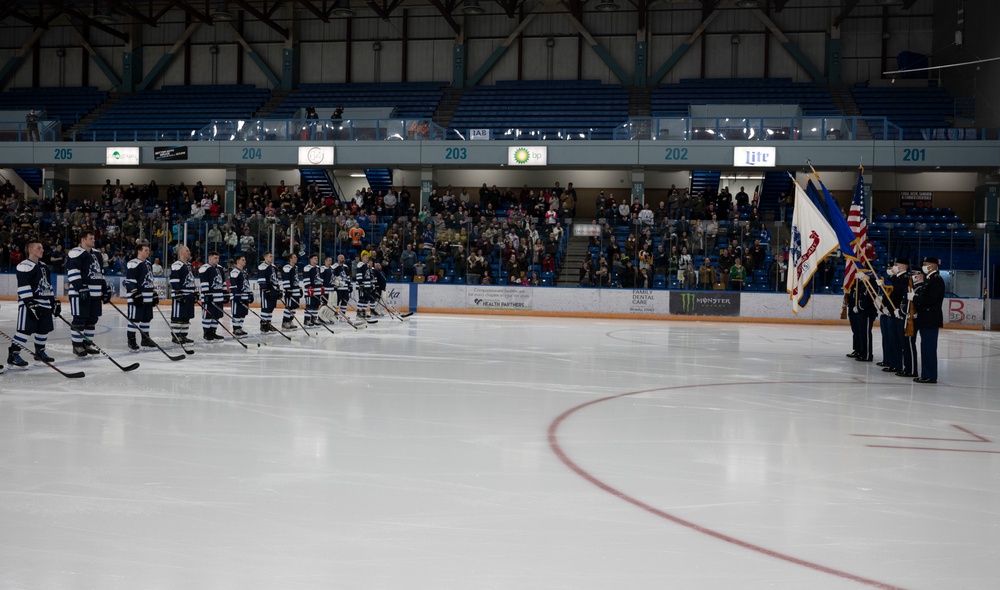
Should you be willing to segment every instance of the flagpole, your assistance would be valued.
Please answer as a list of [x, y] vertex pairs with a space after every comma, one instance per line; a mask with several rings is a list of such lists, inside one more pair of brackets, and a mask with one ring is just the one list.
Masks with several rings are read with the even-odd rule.
[[[856, 258], [864, 263], [871, 272], [873, 276], [879, 276], [867, 256], [864, 252], [858, 252], [856, 246], [855, 249]], [[810, 160], [807, 160], [807, 164], [818, 182], [822, 185], [822, 181], [818, 173], [812, 165]], [[882, 290], [893, 309], [894, 312], [897, 308], [892, 302], [883, 282], [880, 286]], [[859, 168], [863, 174], [864, 169], [863, 165], [859, 165]]]

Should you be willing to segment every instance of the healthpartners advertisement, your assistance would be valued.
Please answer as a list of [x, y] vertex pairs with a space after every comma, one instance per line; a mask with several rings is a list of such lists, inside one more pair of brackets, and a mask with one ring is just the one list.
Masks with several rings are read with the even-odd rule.
[[475, 286], [467, 288], [467, 307], [471, 309], [506, 310], [524, 311], [533, 309], [532, 300], [533, 288], [525, 287], [501, 286]]
[[671, 315], [720, 316], [731, 316], [735, 317], [740, 315], [740, 293], [732, 292], [707, 291], [702, 292], [671, 291], [669, 307]]

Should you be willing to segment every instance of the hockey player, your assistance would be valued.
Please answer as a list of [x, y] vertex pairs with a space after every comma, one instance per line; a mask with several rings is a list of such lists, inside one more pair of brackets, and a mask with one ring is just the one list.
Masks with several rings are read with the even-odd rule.
[[323, 294], [323, 286], [320, 274], [321, 269], [318, 264], [318, 254], [312, 254], [309, 258], [308, 264], [304, 267], [302, 272], [303, 278], [302, 282], [306, 290], [305, 325], [310, 326], [318, 325], [318, 312]]
[[376, 316], [384, 315], [377, 311], [377, 302], [381, 300], [383, 294], [387, 287], [387, 279], [382, 269], [381, 263], [377, 262], [374, 264], [373, 277], [373, 301], [372, 314]]
[[281, 284], [283, 291], [283, 303], [285, 307], [282, 325], [282, 329], [287, 330], [293, 330], [297, 329], [293, 321], [295, 310], [298, 309], [302, 295], [302, 284], [297, 265], [297, 254], [291, 253], [286, 264], [282, 267]]
[[230, 292], [232, 296], [232, 305], [231, 309], [233, 333], [237, 338], [249, 335], [242, 327], [249, 312], [248, 305], [254, 301], [250, 280], [245, 270], [247, 262], [245, 256], [240, 255], [236, 258], [234, 266], [229, 274]]
[[[328, 306], [333, 307], [330, 301], [330, 297], [334, 292], [334, 285], [333, 260], [331, 256], [324, 259], [324, 265], [320, 267], [319, 277], [323, 286], [323, 295], [320, 302], [322, 306]], [[320, 317], [318, 319], [320, 323], [328, 323]]]
[[280, 273], [273, 263], [274, 256], [272, 252], [264, 252], [263, 261], [258, 267], [258, 287], [261, 297], [261, 320], [260, 329], [262, 333], [266, 333], [275, 331], [271, 323], [274, 309], [281, 296], [282, 288]]
[[12, 343], [8, 350], [7, 364], [24, 368], [28, 364], [19, 354], [22, 348], [27, 346], [29, 337], [33, 339], [35, 354], [39, 359], [48, 362], [55, 361], [45, 351], [48, 334], [53, 331], [53, 314], [60, 315], [60, 303], [55, 299], [47, 267], [41, 260], [43, 253], [43, 245], [35, 239], [27, 243], [25, 247], [27, 258], [16, 266], [18, 305], [18, 315], [17, 328], [14, 337], [16, 344]]
[[199, 267], [199, 275], [200, 287], [203, 310], [203, 323], [204, 339], [210, 342], [223, 340], [224, 338], [216, 333], [219, 321], [224, 315], [223, 306], [230, 298], [225, 282], [223, 272], [218, 266], [219, 257], [218, 253], [213, 251], [208, 254], [207, 263]]
[[369, 310], [374, 307], [374, 281], [373, 270], [369, 264], [370, 256], [366, 253], [362, 253], [361, 260], [357, 265], [355, 271], [355, 282], [358, 288], [358, 300], [357, 317], [360, 319], [367, 319]]
[[71, 341], [74, 355], [81, 356], [101, 354], [93, 345], [96, 325], [102, 313], [102, 304], [110, 301], [111, 291], [103, 275], [101, 262], [92, 253], [95, 243], [94, 231], [84, 230], [80, 237], [79, 246], [69, 251], [67, 258], [67, 279], [72, 319]]
[[136, 335], [139, 330], [142, 334], [141, 345], [145, 347], [152, 347], [156, 346], [149, 336], [150, 325], [153, 315], [153, 306], [158, 304], [159, 300], [155, 290], [153, 279], [152, 266], [148, 259], [150, 252], [149, 242], [145, 240], [138, 240], [136, 257], [127, 263], [124, 287], [128, 299], [127, 316], [131, 321], [127, 329], [128, 348], [133, 351], [139, 350], [139, 346], [136, 342]]
[[337, 297], [336, 305], [341, 313], [341, 317], [346, 317], [348, 303], [350, 298], [352, 276], [350, 268], [345, 261], [345, 257], [342, 253], [338, 258], [337, 264], [332, 267], [332, 280]]
[[193, 268], [190, 263], [191, 251], [187, 246], [182, 245], [177, 248], [177, 260], [171, 265], [169, 279], [173, 300], [171, 310], [171, 321], [172, 341], [176, 344], [186, 344], [194, 342], [188, 336], [190, 325], [190, 321], [194, 318], [195, 300], [197, 296], [197, 287]]

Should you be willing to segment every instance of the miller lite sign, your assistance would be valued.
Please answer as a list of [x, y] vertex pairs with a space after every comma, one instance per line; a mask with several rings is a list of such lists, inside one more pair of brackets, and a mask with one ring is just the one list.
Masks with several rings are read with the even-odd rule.
[[734, 147], [734, 167], [765, 167], [772, 168], [776, 166], [776, 148], [772, 147], [753, 147]]

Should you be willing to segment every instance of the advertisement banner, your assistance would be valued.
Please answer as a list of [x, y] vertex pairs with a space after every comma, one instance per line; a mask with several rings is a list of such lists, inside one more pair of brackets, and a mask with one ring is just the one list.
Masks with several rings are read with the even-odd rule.
[[333, 166], [335, 157], [334, 147], [330, 146], [300, 146], [298, 149], [298, 166]]
[[547, 146], [531, 146], [527, 147], [508, 147], [508, 165], [517, 167], [524, 166], [543, 166], [547, 165]]
[[772, 168], [776, 166], [776, 148], [772, 147], [734, 147], [734, 167], [765, 167]]
[[469, 140], [490, 140], [490, 129], [469, 129]]
[[899, 194], [899, 207], [904, 208], [929, 208], [933, 207], [933, 191], [901, 191]]
[[134, 166], [140, 164], [140, 147], [108, 147], [106, 150], [106, 165], [111, 166]]
[[467, 288], [467, 307], [471, 309], [514, 310], [532, 310], [532, 288], [528, 287], [482, 286], [472, 286]]
[[163, 147], [154, 147], [154, 161], [171, 161], [188, 160], [188, 146], [165, 146]]
[[947, 298], [942, 303], [944, 322], [946, 324], [976, 326], [982, 326], [984, 322], [984, 315], [985, 307], [983, 299], [971, 299]]
[[740, 293], [734, 292], [707, 291], [703, 292], [691, 291], [671, 291], [669, 308], [672, 315], [718, 316], [740, 316]]

